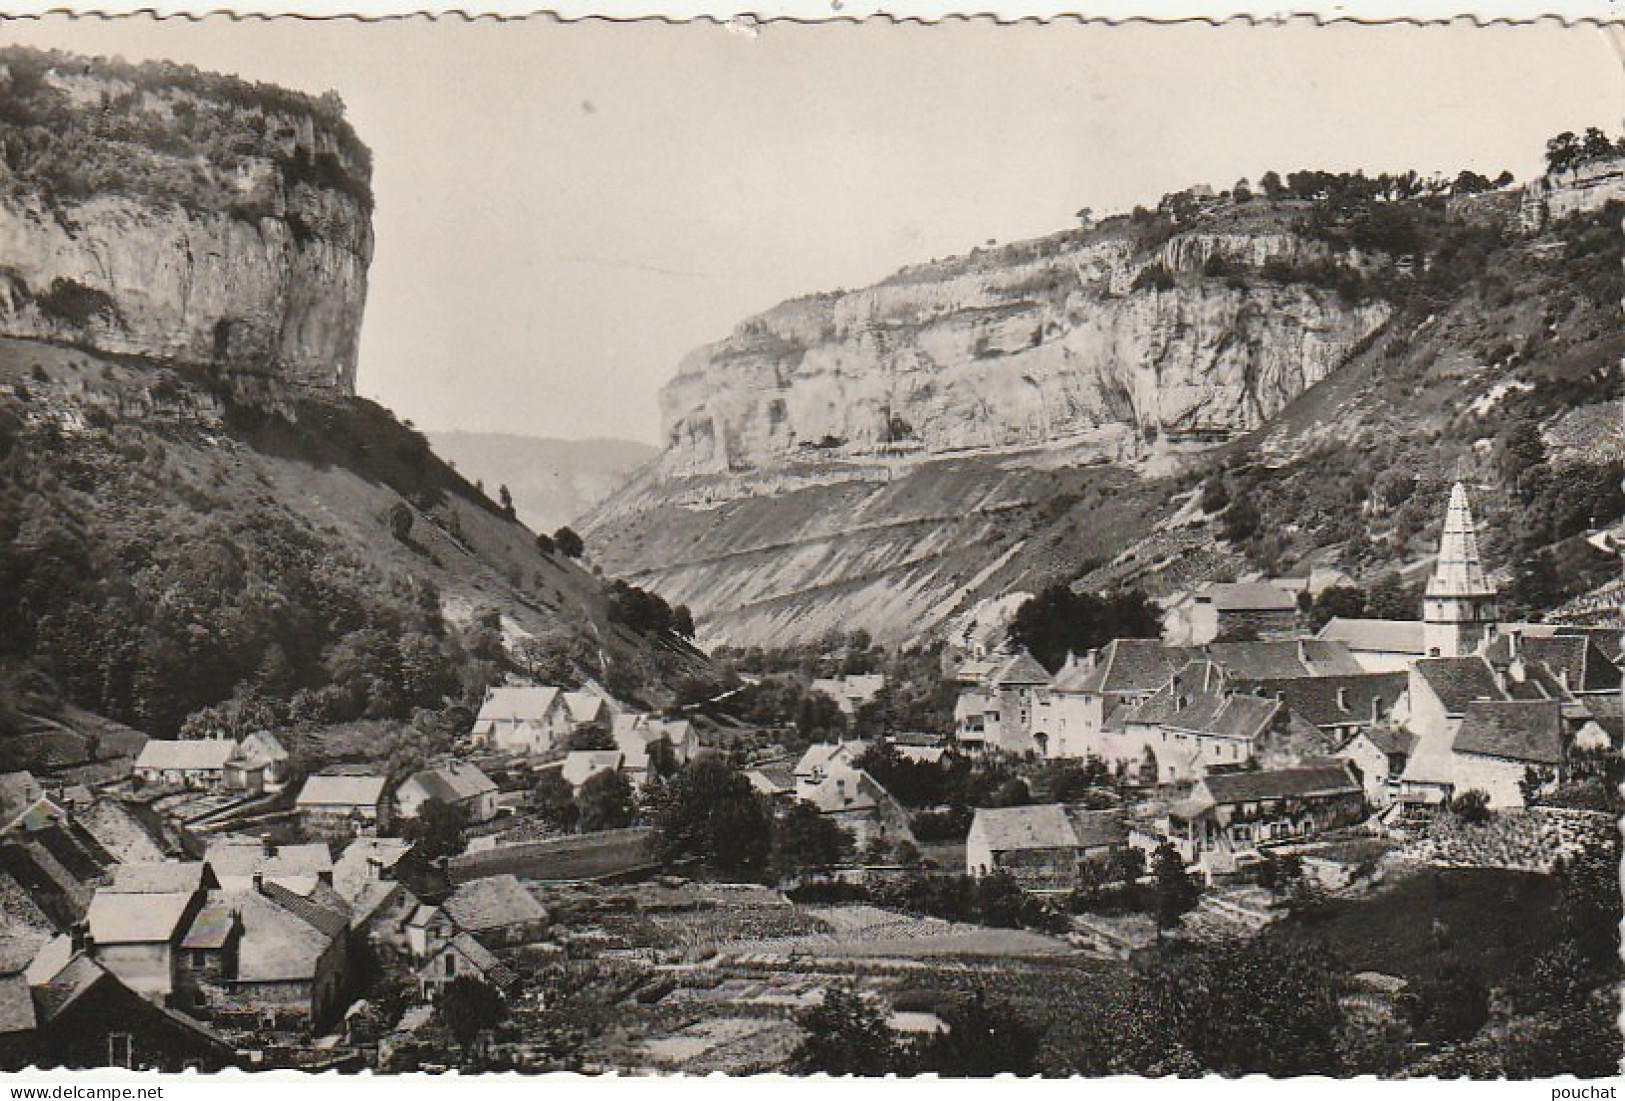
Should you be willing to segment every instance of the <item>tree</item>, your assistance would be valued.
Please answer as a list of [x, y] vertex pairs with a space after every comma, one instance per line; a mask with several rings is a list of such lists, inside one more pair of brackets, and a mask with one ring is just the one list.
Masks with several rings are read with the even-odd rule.
[[510, 491], [506, 484], [501, 484], [499, 488], [499, 503], [503, 514], [506, 518], [511, 520], [515, 518], [515, 509], [513, 499]]
[[618, 748], [613, 732], [610, 728], [601, 723], [592, 722], [579, 724], [566, 738], [566, 748], [570, 751], [610, 751]]
[[1475, 1034], [1490, 1019], [1489, 991], [1481, 980], [1458, 962], [1450, 959], [1432, 975], [1415, 980], [1406, 991], [1411, 1023], [1419, 1038], [1434, 1043], [1447, 1043], [1461, 1041]]
[[1183, 916], [1197, 904], [1198, 890], [1189, 875], [1182, 857], [1170, 842], [1164, 841], [1153, 853], [1152, 870], [1155, 881], [1156, 917], [1159, 934], [1178, 927]]
[[668, 785], [651, 825], [651, 846], [654, 858], [666, 866], [693, 861], [698, 861], [721, 875], [759, 878], [766, 869], [771, 843], [771, 824], [768, 810], [748, 780], [721, 758], [706, 755], [687, 764]]
[[1243, 496], [1234, 499], [1222, 515], [1221, 530], [1224, 539], [1233, 544], [1241, 543], [1250, 539], [1257, 533], [1263, 517], [1251, 497]]
[[603, 769], [588, 777], [577, 796], [577, 804], [580, 809], [580, 827], [586, 832], [624, 828], [631, 825], [636, 815], [636, 807], [632, 785], [625, 775], [615, 769]]
[[692, 640], [696, 631], [696, 627], [691, 609], [685, 604], [681, 604], [672, 609], [672, 631], [683, 638]]
[[1367, 598], [1364, 590], [1353, 586], [1334, 586], [1326, 588], [1314, 598], [1310, 613], [1311, 628], [1318, 631], [1334, 618], [1360, 618], [1365, 615]]
[[810, 871], [822, 871], [832, 868], [851, 850], [852, 839], [835, 821], [823, 815], [815, 805], [799, 799], [773, 822], [771, 864], [775, 877], [782, 881]]
[[480, 1032], [494, 1027], [507, 1017], [507, 1008], [500, 995], [492, 986], [472, 976], [460, 975], [447, 985], [441, 996], [437, 1009], [438, 1016], [466, 1052], [472, 1047]]
[[1009, 630], [1011, 643], [1029, 650], [1040, 663], [1052, 670], [1059, 668], [1069, 652], [1080, 653], [1099, 648], [1115, 638], [1156, 638], [1161, 631], [1160, 614], [1155, 604], [1140, 590], [1121, 591], [1108, 596], [1075, 592], [1069, 584], [1056, 581], [1022, 604], [1012, 618]]
[[468, 813], [463, 807], [435, 798], [431, 798], [420, 804], [416, 815], [406, 821], [402, 828], [402, 836], [415, 843], [415, 852], [420, 856], [431, 861], [444, 856], [452, 856], [462, 852], [466, 844], [463, 834], [468, 824]]
[[553, 541], [559, 552], [569, 558], [580, 558], [584, 552], [584, 543], [581, 537], [569, 526], [562, 526], [553, 534]]
[[1041, 1031], [1028, 1024], [1006, 1003], [990, 999], [979, 989], [969, 997], [958, 1002], [943, 1015], [948, 1031], [935, 1033], [920, 1046], [918, 1057], [921, 1071], [950, 1077], [990, 1077], [1003, 1073], [1030, 1075], [1037, 1073]]
[[1151, 1032], [1162, 1037], [1162, 1045], [1182, 1047], [1192, 1053], [1204, 1069], [1226, 1075], [1263, 1074], [1281, 1076], [1330, 1073], [1336, 1070], [1336, 1040], [1342, 1017], [1339, 1002], [1340, 971], [1324, 950], [1265, 935], [1245, 942], [1202, 947], [1163, 957], [1146, 977]]
[[412, 509], [403, 502], [396, 501], [389, 510], [389, 524], [392, 536], [398, 541], [403, 543], [409, 540], [414, 523], [414, 515]]
[[1451, 812], [1464, 823], [1471, 825], [1481, 825], [1489, 821], [1491, 816], [1488, 793], [1478, 789], [1469, 789], [1458, 794], [1451, 800], [1450, 807]]
[[580, 814], [571, 784], [563, 778], [560, 770], [555, 768], [542, 773], [533, 792], [532, 803], [538, 815], [550, 824], [561, 829], [569, 830], [575, 827]]
[[556, 545], [552, 537], [545, 533], [538, 533], [535, 538], [535, 544], [539, 553], [545, 556], [551, 556], [557, 549]]
[[886, 1075], [896, 1069], [900, 1054], [898, 1042], [878, 1007], [868, 1001], [851, 985], [826, 987], [821, 1003], [797, 1013], [796, 1020], [806, 1034], [791, 1056], [792, 1070], [802, 1074], [820, 1073], [874, 1077]]

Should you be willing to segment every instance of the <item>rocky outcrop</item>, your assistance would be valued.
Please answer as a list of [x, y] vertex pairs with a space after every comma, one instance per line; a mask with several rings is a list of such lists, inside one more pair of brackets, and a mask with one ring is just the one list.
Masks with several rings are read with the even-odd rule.
[[1625, 201], [1625, 158], [1607, 158], [1543, 176], [1521, 191], [1519, 222], [1524, 232], [1537, 232], [1552, 222], [1578, 214], [1602, 209], [1609, 201]]
[[1116, 229], [1070, 233], [905, 271], [870, 289], [796, 300], [742, 323], [729, 338], [689, 354], [662, 395], [667, 475], [759, 470], [807, 458], [884, 454], [933, 455], [972, 449], [1027, 447], [1094, 436], [1107, 457], [1128, 457], [1163, 439], [1222, 438], [1257, 427], [1303, 390], [1328, 375], [1388, 314], [1383, 304], [1350, 305], [1330, 290], [1290, 278], [1293, 272], [1331, 263], [1324, 250], [1279, 227], [1184, 232], [1146, 249], [1120, 224]]
[[372, 250], [370, 159], [333, 102], [164, 65], [128, 66], [7, 50], [0, 58], [0, 92], [15, 101], [0, 126], [6, 153], [0, 202], [0, 335], [46, 339], [210, 369], [224, 378], [349, 395], [353, 393], [360, 327]]

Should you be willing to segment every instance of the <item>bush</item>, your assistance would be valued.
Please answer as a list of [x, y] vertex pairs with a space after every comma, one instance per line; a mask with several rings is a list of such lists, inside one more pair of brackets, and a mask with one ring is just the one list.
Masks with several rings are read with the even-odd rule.
[[1492, 815], [1489, 805], [1489, 797], [1486, 792], [1476, 789], [1469, 789], [1455, 796], [1451, 801], [1450, 808], [1453, 815], [1467, 825], [1480, 825], [1489, 821]]

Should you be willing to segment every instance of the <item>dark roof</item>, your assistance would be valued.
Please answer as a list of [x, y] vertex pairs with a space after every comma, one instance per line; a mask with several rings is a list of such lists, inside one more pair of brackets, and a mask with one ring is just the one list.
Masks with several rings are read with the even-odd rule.
[[991, 683], [997, 686], [1007, 685], [1049, 685], [1052, 676], [1026, 649], [1022, 649], [1003, 663], [989, 679]]
[[1222, 670], [1211, 662], [1191, 662], [1169, 679], [1165, 685], [1125, 717], [1126, 722], [1160, 726], [1225, 737], [1255, 739], [1267, 730], [1282, 707], [1276, 700], [1231, 692]]
[[1223, 666], [1232, 677], [1250, 679], [1275, 679], [1346, 674], [1352, 675], [1364, 672], [1344, 643], [1318, 640], [1291, 641], [1217, 642], [1205, 646], [1208, 657]]
[[50, 1022], [103, 980], [115, 981], [103, 967], [85, 954], [77, 953], [56, 974], [33, 988], [38, 1016], [42, 1022]]
[[1399, 754], [1407, 756], [1413, 751], [1419, 739], [1415, 734], [1403, 728], [1379, 723], [1364, 732], [1378, 749], [1387, 754]]
[[1121, 811], [1092, 811], [1068, 807], [1068, 814], [1077, 836], [1078, 844], [1084, 848], [1095, 848], [1108, 845], [1120, 845], [1127, 840], [1127, 827]]
[[1381, 715], [1387, 715], [1407, 685], [1408, 677], [1404, 672], [1333, 676], [1250, 680], [1236, 683], [1239, 690], [1282, 700], [1293, 713], [1318, 727], [1343, 726], [1353, 723], [1370, 723], [1373, 699], [1377, 702]]
[[1362, 790], [1345, 766], [1322, 765], [1264, 771], [1245, 771], [1208, 775], [1201, 783], [1217, 805], [1229, 804], [1273, 798], [1298, 797], [1356, 792]]
[[1209, 602], [1220, 612], [1238, 612], [1259, 611], [1295, 613], [1298, 608], [1296, 594], [1269, 582], [1256, 581], [1252, 582], [1211, 582], [1200, 587], [1192, 594], [1198, 602]]
[[1100, 651], [1092, 668], [1080, 663], [1062, 671], [1055, 680], [1054, 689], [1061, 692], [1118, 693], [1130, 694], [1154, 691], [1182, 666], [1201, 656], [1199, 649], [1185, 647], [1169, 647], [1154, 639], [1114, 639]]
[[181, 942], [182, 949], [215, 949], [223, 947], [227, 943], [236, 924], [235, 914], [229, 904], [222, 899], [210, 898], [199, 912]]
[[512, 874], [505, 874], [468, 882], [458, 886], [442, 905], [443, 910], [460, 930], [478, 932], [545, 920], [546, 911]]
[[32, 994], [25, 978], [21, 972], [0, 976], [0, 1034], [10, 1034], [32, 1032], [37, 1024]]
[[1412, 667], [1440, 700], [1448, 714], [1461, 715], [1471, 701], [1485, 699], [1499, 700], [1505, 697], [1489, 664], [1480, 656], [1460, 658], [1427, 658], [1416, 661]]
[[504, 963], [467, 932], [459, 933], [449, 941], [420, 968], [420, 974], [429, 975], [443, 974], [441, 959], [447, 952], [455, 952], [469, 962], [480, 975], [500, 991], [506, 992], [519, 981], [519, 975]]
[[1002, 808], [977, 808], [970, 829], [987, 847], [990, 852], [1011, 852], [1076, 848], [1079, 844], [1078, 833], [1062, 804], [1041, 804]]
[[1561, 708], [1558, 701], [1500, 701], [1469, 702], [1453, 744], [1455, 751], [1539, 764], [1554, 765], [1562, 762]]
[[309, 895], [301, 895], [284, 887], [273, 880], [264, 880], [259, 889], [267, 897], [329, 938], [342, 934], [348, 927], [349, 920], [348, 905], [338, 894], [325, 884], [319, 883]]

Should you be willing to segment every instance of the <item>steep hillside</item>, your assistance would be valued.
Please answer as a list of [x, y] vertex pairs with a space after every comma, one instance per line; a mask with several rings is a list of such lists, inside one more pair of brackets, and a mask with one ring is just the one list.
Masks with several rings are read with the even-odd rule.
[[0, 659], [28, 661], [54, 678], [71, 700], [154, 734], [172, 734], [189, 713], [232, 697], [266, 700], [285, 721], [328, 722], [363, 717], [410, 717], [413, 710], [467, 697], [505, 662], [496, 632], [552, 670], [603, 679], [630, 696], [659, 697], [661, 683], [703, 666], [703, 660], [675, 637], [645, 637], [615, 620], [603, 584], [576, 561], [538, 551], [533, 534], [446, 466], [422, 439], [375, 405], [354, 398], [287, 398], [287, 413], [232, 402], [198, 373], [31, 342], [4, 340], [0, 342], [0, 624]]
[[371, 238], [370, 154], [344, 121], [341, 103], [161, 63], [140, 65], [0, 49], [0, 735], [25, 735], [42, 721], [36, 700], [67, 716], [75, 705], [157, 736], [171, 736], [207, 709], [225, 707], [257, 724], [313, 727], [362, 719], [421, 722], [478, 699], [486, 684], [520, 666], [563, 681], [592, 677], [630, 698], [659, 702], [668, 683], [704, 667], [704, 658], [671, 632], [673, 610], [643, 594], [608, 588], [578, 561], [539, 547], [535, 535], [440, 460], [421, 436], [352, 392]]
[[482, 481], [494, 494], [498, 486], [508, 486], [519, 518], [536, 531], [552, 531], [577, 519], [625, 483], [633, 473], [659, 455], [656, 448], [636, 441], [613, 439], [557, 440], [505, 434], [460, 432], [431, 432], [426, 435], [436, 452], [455, 465], [465, 477]]
[[801, 641], [860, 626], [888, 643], [924, 636], [978, 599], [1067, 579], [1094, 589], [1136, 584], [1159, 596], [1203, 579], [1333, 560], [1370, 579], [1426, 555], [1440, 493], [1457, 475], [1480, 482], [1491, 556], [1507, 580], [1543, 575], [1517, 588], [1519, 607], [1536, 613], [1600, 582], [1612, 565], [1579, 545], [1586, 526], [1620, 514], [1617, 434], [1606, 410], [1621, 394], [1615, 361], [1625, 345], [1617, 210], [1625, 179], [1616, 160], [1509, 190], [1423, 186], [1397, 195], [1364, 178], [1299, 172], [1274, 198], [1169, 196], [1158, 211], [906, 271], [872, 289], [789, 302], [688, 358], [662, 399], [670, 438], [661, 462], [591, 514], [586, 533], [607, 568], [693, 606], [702, 639], [750, 645]]

